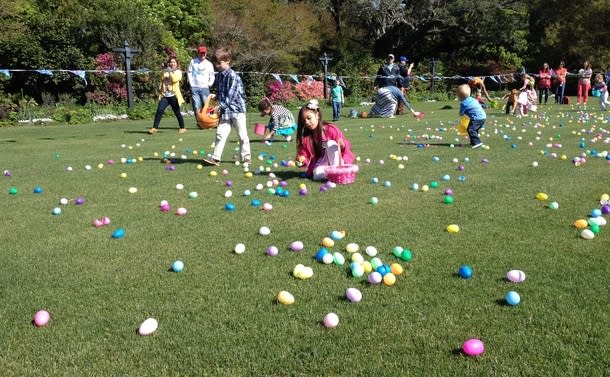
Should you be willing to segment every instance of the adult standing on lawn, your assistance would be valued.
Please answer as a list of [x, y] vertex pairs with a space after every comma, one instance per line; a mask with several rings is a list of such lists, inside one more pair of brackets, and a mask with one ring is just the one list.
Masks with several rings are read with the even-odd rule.
[[549, 67], [549, 64], [545, 62], [542, 68], [539, 72], [539, 78], [538, 82], [539, 92], [539, 104], [542, 104], [543, 98], [544, 95], [544, 104], [547, 104], [548, 97], [548, 93], [551, 86], [551, 75], [552, 77], [551, 71]]
[[578, 77], [579, 77], [577, 89], [577, 105], [581, 105], [581, 99], [583, 105], [587, 105], [588, 93], [591, 88], [591, 79], [593, 72], [591, 68], [590, 62], [588, 60], [583, 63], [583, 67], [578, 72]]
[[180, 90], [180, 84], [183, 74], [179, 67], [179, 63], [175, 57], [170, 57], [163, 70], [161, 77], [159, 101], [154, 120], [153, 127], [149, 129], [148, 133], [152, 135], [157, 133], [161, 119], [167, 107], [170, 105], [179, 123], [179, 133], [183, 133], [186, 132], [183, 118], [179, 107], [185, 102]]
[[561, 61], [558, 68], [555, 71], [555, 102], [557, 104], [563, 104], [563, 100], [564, 96], [567, 72], [564, 61]]
[[187, 71], [188, 80], [191, 88], [192, 96], [192, 106], [194, 114], [195, 115], [199, 112], [210, 93], [210, 88], [214, 84], [215, 76], [213, 64], [207, 59], [207, 47], [202, 45], [197, 48], [198, 56], [192, 59], [189, 64]]

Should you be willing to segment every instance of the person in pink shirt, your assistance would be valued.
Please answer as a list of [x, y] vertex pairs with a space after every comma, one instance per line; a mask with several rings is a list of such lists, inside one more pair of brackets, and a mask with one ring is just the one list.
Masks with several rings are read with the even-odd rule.
[[582, 104], [586, 106], [588, 98], [588, 93], [591, 88], [591, 78], [593, 73], [589, 62], [588, 60], [583, 63], [583, 67], [578, 72], [578, 77], [579, 77], [577, 89], [577, 105], [580, 105], [582, 99]]
[[356, 157], [351, 150], [350, 142], [345, 137], [340, 129], [335, 124], [324, 122], [319, 107], [318, 101], [314, 99], [309, 101], [309, 103], [301, 108], [298, 117], [298, 121], [296, 141], [297, 150], [296, 161], [299, 166], [306, 169], [306, 176], [315, 180], [321, 180], [326, 179], [326, 167], [352, 163]]
[[538, 76], [539, 100], [539, 104], [541, 104], [544, 96], [544, 104], [547, 104], [549, 91], [551, 87], [551, 79], [552, 73], [548, 63], [544, 62], [542, 68], [539, 72]]

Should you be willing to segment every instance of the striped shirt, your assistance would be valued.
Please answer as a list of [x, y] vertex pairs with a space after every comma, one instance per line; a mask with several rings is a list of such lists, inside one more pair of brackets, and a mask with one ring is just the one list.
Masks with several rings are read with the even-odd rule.
[[278, 105], [272, 105], [270, 124], [273, 126], [273, 131], [276, 131], [280, 129], [286, 128], [290, 128], [294, 127], [295, 123], [294, 117], [290, 110], [282, 106]]
[[221, 120], [229, 120], [234, 118], [239, 114], [246, 114], [245, 93], [244, 87], [240, 77], [233, 69], [228, 68], [220, 73], [219, 71], [216, 83], [217, 87], [217, 99], [221, 112]]

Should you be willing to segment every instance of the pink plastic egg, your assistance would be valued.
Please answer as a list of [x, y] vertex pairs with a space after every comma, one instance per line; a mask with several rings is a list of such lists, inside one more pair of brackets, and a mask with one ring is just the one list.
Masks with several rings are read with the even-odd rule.
[[328, 328], [334, 328], [338, 326], [339, 322], [339, 318], [336, 314], [331, 312], [325, 315], [323, 321], [325, 327]]
[[33, 319], [33, 323], [38, 327], [43, 327], [47, 325], [50, 320], [50, 315], [48, 311], [44, 310], [40, 310], [35, 313]]
[[484, 344], [481, 340], [473, 338], [468, 340], [464, 343], [462, 348], [465, 354], [469, 356], [477, 356], [483, 353], [485, 349]]

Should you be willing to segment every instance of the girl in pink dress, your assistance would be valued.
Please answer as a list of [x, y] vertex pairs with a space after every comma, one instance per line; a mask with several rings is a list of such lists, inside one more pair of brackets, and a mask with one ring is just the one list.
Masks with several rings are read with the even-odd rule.
[[306, 169], [306, 176], [315, 180], [322, 180], [326, 178], [326, 167], [352, 163], [355, 157], [351, 150], [350, 142], [344, 136], [342, 132], [336, 125], [324, 122], [319, 108], [318, 101], [314, 99], [300, 109], [298, 120], [297, 134], [296, 138], [297, 154], [296, 159], [298, 165]]

